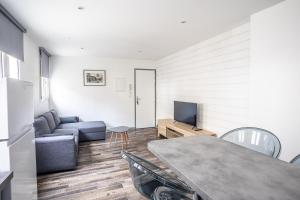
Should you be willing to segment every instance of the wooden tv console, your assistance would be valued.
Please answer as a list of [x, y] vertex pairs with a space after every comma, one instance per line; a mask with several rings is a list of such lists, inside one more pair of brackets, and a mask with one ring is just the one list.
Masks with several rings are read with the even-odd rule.
[[183, 123], [179, 122], [175, 122], [174, 120], [170, 119], [160, 119], [159, 118], [157, 127], [158, 129], [158, 136], [163, 136], [169, 138], [192, 136], [199, 135], [203, 135], [216, 136], [218, 135], [214, 133], [206, 130], [195, 130], [194, 131], [193, 126]]

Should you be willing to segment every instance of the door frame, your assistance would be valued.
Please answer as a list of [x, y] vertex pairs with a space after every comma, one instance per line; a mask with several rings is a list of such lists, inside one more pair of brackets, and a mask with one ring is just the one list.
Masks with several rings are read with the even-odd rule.
[[154, 107], [155, 111], [154, 124], [154, 128], [156, 125], [156, 118], [157, 112], [156, 114], [157, 106], [157, 78], [156, 69], [144, 68], [134, 68], [134, 107], [135, 113], [134, 111], [135, 117], [134, 115], [135, 121], [135, 130], [136, 128], [136, 124], [137, 126], [136, 121], [137, 121], [136, 119], [137, 115], [136, 110], [137, 112], [136, 105], [136, 71], [141, 70], [150, 71], [154, 71], [154, 77], [155, 75], [154, 79], [156, 80], [154, 80], [155, 84], [154, 85], [155, 89], [154, 87], [155, 97], [155, 103]]

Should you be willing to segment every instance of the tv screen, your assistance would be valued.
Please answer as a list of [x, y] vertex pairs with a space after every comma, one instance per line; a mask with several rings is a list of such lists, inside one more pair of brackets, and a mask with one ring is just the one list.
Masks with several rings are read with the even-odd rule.
[[174, 101], [174, 120], [180, 122], [186, 123], [191, 125], [196, 126], [197, 122], [197, 105], [196, 103], [182, 102], [178, 101]]

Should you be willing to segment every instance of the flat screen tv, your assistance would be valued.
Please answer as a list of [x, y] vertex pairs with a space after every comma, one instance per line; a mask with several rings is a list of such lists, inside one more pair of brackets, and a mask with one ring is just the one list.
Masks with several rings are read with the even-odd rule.
[[196, 103], [182, 102], [178, 101], [174, 101], [174, 120], [180, 122], [186, 123], [196, 127], [197, 123], [197, 105]]

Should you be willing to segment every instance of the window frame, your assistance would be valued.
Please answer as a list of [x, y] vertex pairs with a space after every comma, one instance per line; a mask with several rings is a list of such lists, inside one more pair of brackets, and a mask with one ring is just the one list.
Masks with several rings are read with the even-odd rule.
[[40, 99], [42, 102], [47, 101], [49, 100], [50, 96], [50, 82], [49, 78], [45, 77], [44, 77], [40, 75]]
[[[50, 55], [43, 47], [39, 47], [39, 68], [40, 72], [39, 79], [40, 99], [41, 102], [48, 101], [49, 101], [50, 97], [50, 78], [45, 76], [43, 76], [43, 54], [44, 54], [49, 57], [47, 58], [50, 59]], [[49, 69], [49, 59], [48, 61], [48, 71]]]
[[[0, 72], [1, 70], [0, 76], [1, 74], [0, 78], [5, 78], [5, 77], [9, 78], [13, 78], [19, 80], [20, 80], [21, 77], [20, 72], [21, 61], [18, 59], [5, 53], [5, 52], [0, 51]], [[12, 58], [16, 60], [17, 64], [17, 77], [12, 77], [10, 73], [11, 69], [10, 71], [9, 59]]]
[[4, 78], [4, 69], [2, 59], [3, 61], [2, 57], [2, 53], [0, 50], [0, 78]]

